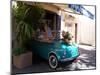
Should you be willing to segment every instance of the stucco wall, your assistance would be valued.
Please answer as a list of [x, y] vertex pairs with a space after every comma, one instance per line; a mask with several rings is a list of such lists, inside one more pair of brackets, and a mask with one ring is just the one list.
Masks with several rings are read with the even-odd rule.
[[79, 38], [79, 43], [82, 43], [91, 45], [95, 45], [95, 20], [93, 20], [89, 18], [84, 16], [81, 16], [78, 18], [79, 22], [78, 20], [79, 25], [78, 23], [79, 27], [78, 29], [80, 30], [78, 30], [79, 34], [80, 35], [78, 35], [80, 39]]
[[[66, 12], [67, 15], [71, 15], [75, 17], [75, 19], [73, 20], [71, 20], [67, 18], [66, 19], [65, 18], [66, 22], [63, 20], [63, 16], [64, 12], [61, 17], [61, 31], [64, 31], [62, 30], [67, 31], [68, 31], [68, 26], [67, 28], [66, 23], [70, 23], [72, 24], [71, 29], [70, 27], [71, 31], [71, 32], [74, 37], [73, 41], [74, 40], [75, 42], [75, 23], [77, 23], [77, 43], [85, 44], [94, 45], [95, 47], [95, 19], [93, 20], [83, 15], [81, 15], [69, 13]], [[62, 36], [61, 37], [62, 39]]]

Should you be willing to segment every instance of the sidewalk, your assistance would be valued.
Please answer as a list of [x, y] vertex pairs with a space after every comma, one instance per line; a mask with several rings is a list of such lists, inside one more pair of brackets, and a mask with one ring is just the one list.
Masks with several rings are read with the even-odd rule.
[[[76, 70], [74, 69], [78, 70], [89, 69], [95, 69], [96, 67], [96, 52], [95, 47], [91, 46], [83, 45], [79, 45], [79, 49], [80, 55], [78, 58], [78, 61], [74, 63], [71, 65], [73, 67], [70, 67], [70, 70]], [[73, 66], [74, 64], [74, 68]]]

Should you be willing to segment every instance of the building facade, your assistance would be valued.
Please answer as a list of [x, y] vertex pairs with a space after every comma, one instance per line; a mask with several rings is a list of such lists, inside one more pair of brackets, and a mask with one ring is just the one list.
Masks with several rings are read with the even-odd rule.
[[[74, 42], [78, 43], [91, 45], [95, 45], [95, 19], [93, 20], [88, 17], [85, 16], [81, 14], [76, 12], [76, 11], [71, 8], [70, 9], [68, 4], [60, 4], [44, 3], [40, 3], [40, 4], [43, 8], [44, 9], [45, 9], [46, 14], [44, 19], [46, 20], [47, 24], [51, 27], [52, 31], [52, 32], [56, 32], [57, 37], [55, 38], [62, 38], [62, 33], [60, 32], [64, 31], [68, 31], [72, 33], [70, 34], [72, 34], [74, 38], [73, 39]], [[31, 2], [27, 3], [32, 5], [35, 4]], [[95, 8], [94, 9], [95, 11]]]

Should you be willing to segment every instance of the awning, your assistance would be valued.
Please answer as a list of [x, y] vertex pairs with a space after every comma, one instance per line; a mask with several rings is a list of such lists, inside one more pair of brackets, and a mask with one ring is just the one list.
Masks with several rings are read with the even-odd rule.
[[68, 4], [68, 7], [74, 10], [78, 13], [86, 16], [89, 18], [94, 19], [94, 15], [89, 11], [86, 9], [81, 5], [72, 4]]

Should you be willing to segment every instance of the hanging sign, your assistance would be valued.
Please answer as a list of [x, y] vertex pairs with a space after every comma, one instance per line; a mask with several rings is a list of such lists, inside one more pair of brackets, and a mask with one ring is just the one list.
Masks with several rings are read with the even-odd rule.
[[78, 13], [86, 16], [92, 19], [94, 19], [94, 15], [89, 11], [86, 9], [81, 5], [69, 4], [68, 3], [68, 7], [74, 10]]

